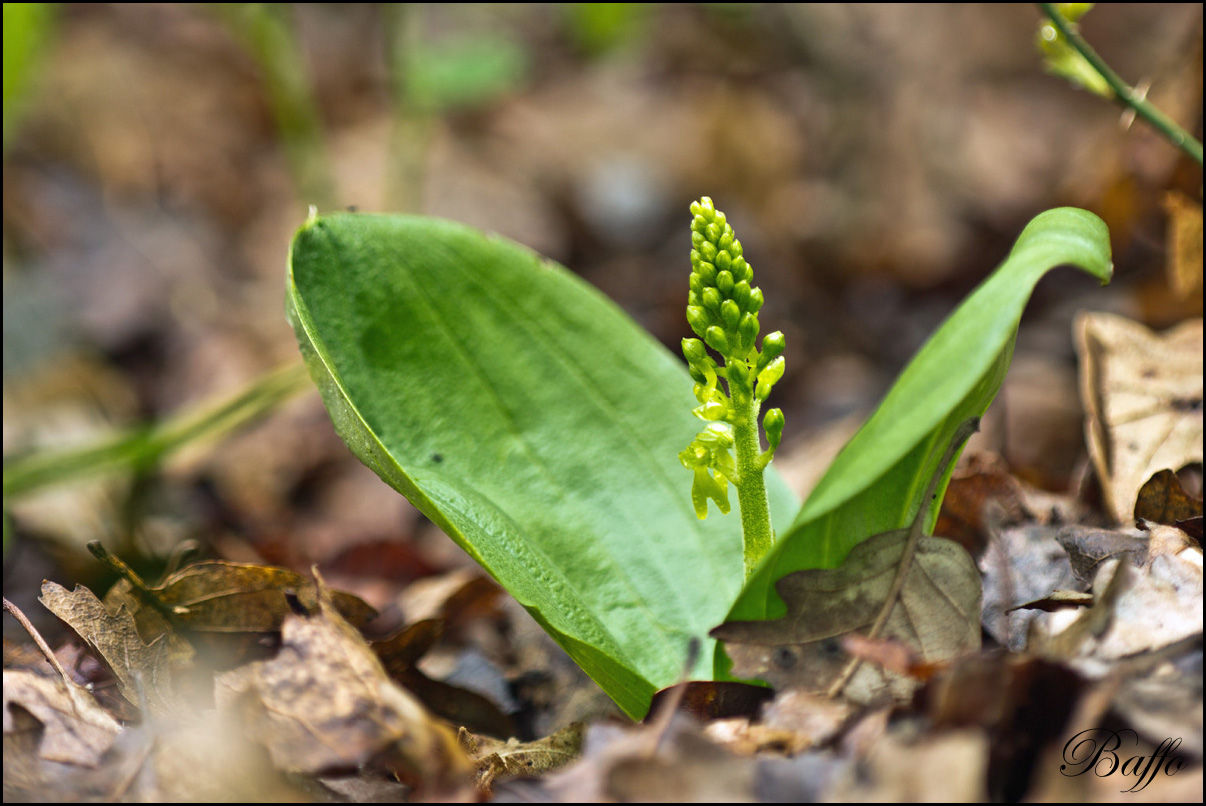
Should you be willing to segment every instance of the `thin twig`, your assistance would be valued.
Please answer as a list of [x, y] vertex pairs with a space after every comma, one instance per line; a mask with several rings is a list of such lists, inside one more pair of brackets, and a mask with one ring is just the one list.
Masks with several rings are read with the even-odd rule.
[[1154, 127], [1168, 140], [1182, 150], [1199, 164], [1203, 165], [1203, 150], [1200, 142], [1146, 99], [1146, 91], [1140, 91], [1130, 86], [1117, 74], [1108, 65], [1080, 35], [1075, 25], [1063, 17], [1053, 3], [1038, 3], [1037, 5], [1051, 23], [1075, 50], [1079, 53], [1110, 87], [1119, 103], [1141, 117]]

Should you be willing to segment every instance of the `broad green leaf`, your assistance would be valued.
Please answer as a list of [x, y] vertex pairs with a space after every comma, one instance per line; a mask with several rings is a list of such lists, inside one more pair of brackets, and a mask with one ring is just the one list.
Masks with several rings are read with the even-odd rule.
[[[1106, 283], [1113, 273], [1106, 225], [1094, 214], [1074, 208], [1059, 208], [1038, 215], [1023, 231], [1006, 261], [960, 305], [906, 367], [875, 413], [845, 447], [817, 485], [790, 527], [780, 532], [776, 544], [742, 592], [727, 620], [744, 621], [781, 617], [787, 610], [773, 588], [776, 581], [793, 571], [839, 567], [852, 548], [869, 536], [905, 527], [919, 509], [927, 483], [936, 471], [948, 477], [952, 467], [936, 467], [960, 422], [982, 415], [995, 397], [1009, 365], [1022, 312], [1037, 282], [1051, 269], [1062, 264], [1073, 264]], [[931, 530], [940, 507], [932, 508], [926, 531]], [[940, 501], [946, 485], [945, 478], [937, 493]]]
[[[740, 589], [743, 574], [740, 526], [737, 517], [697, 519], [690, 500], [691, 478], [676, 457], [696, 432], [692, 386], [684, 366], [605, 297], [573, 275], [518, 245], [451, 222], [419, 217], [342, 214], [311, 219], [295, 236], [290, 261], [289, 313], [304, 355], [338, 431], [358, 456], [448, 534], [515, 596], [586, 671], [634, 718], [644, 715], [655, 690], [680, 680], [690, 637], [701, 638], [704, 649], [693, 673], [709, 678], [715, 644], [706, 633], [722, 620]], [[786, 525], [798, 505], [780, 479], [770, 477], [772, 515]]]

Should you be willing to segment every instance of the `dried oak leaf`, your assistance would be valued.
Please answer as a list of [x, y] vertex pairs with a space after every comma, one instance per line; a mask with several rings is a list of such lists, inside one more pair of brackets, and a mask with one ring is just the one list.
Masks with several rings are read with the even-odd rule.
[[1075, 327], [1081, 372], [1081, 392], [1087, 415], [1086, 436], [1110, 514], [1120, 523], [1130, 519], [1140, 488], [1156, 472], [1166, 468], [1177, 469], [1203, 461], [1203, 324], [1201, 319], [1185, 323], [1159, 336], [1137, 323], [1112, 314], [1088, 313], [1078, 316]]
[[[318, 597], [314, 583], [300, 574], [283, 568], [216, 561], [207, 561], [188, 566], [170, 575], [158, 586], [150, 589], [159, 607], [169, 613], [174, 622], [195, 631], [224, 633], [269, 632], [279, 630], [284, 619], [291, 611], [287, 594], [295, 595], [303, 608], [310, 612], [318, 610]], [[365, 625], [376, 615], [376, 611], [356, 596], [332, 590], [330, 599], [337, 611], [357, 628]]]
[[576, 759], [581, 751], [585, 728], [582, 723], [573, 723], [554, 734], [532, 742], [520, 742], [512, 737], [505, 742], [483, 736], [476, 736], [462, 727], [458, 737], [461, 747], [469, 756], [475, 766], [478, 788], [489, 794], [495, 782], [536, 775], [560, 768]]
[[415, 697], [392, 682], [380, 662], [359, 632], [340, 615], [329, 592], [315, 571], [317, 607], [309, 616], [290, 615], [283, 620], [281, 648], [275, 658], [244, 667], [219, 678], [219, 701], [230, 707], [243, 707], [248, 730], [264, 743], [278, 768], [289, 772], [314, 773], [355, 769], [374, 760], [426, 792], [448, 793], [468, 784], [470, 767], [451, 730], [434, 720]]
[[[38, 757], [45, 760], [90, 767], [95, 767], [113, 743], [121, 729], [115, 720], [97, 704], [90, 694], [81, 687], [58, 678], [45, 677], [28, 671], [5, 670], [3, 674], [3, 732], [7, 736], [28, 727], [15, 709], [23, 709], [40, 724], [42, 735], [38, 748]], [[9, 759], [6, 751], [5, 778], [9, 771]]]
[[147, 645], [140, 636], [131, 613], [121, 607], [112, 615], [90, 590], [80, 585], [70, 592], [54, 582], [44, 581], [40, 600], [43, 605], [72, 628], [91, 648], [103, 658], [115, 674], [121, 694], [134, 705], [141, 703], [140, 694], [145, 696], [148, 707], [153, 714], [171, 713], [179, 708], [173, 685], [171, 671], [173, 652], [167, 640], [160, 638]]
[[[775, 621], [730, 622], [712, 630], [712, 636], [725, 641], [735, 676], [764, 680], [778, 690], [797, 689], [813, 692], [825, 691], [842, 673], [849, 659], [840, 644], [841, 636], [869, 631], [890, 593], [910, 532], [902, 529], [874, 536], [855, 546], [839, 569], [797, 571], [778, 580], [775, 587], [788, 607], [787, 615]], [[956, 543], [940, 538], [922, 537], [897, 601], [880, 636], [896, 638], [914, 649], [923, 663], [949, 659], [980, 646], [980, 575], [970, 555]], [[898, 674], [862, 663], [842, 693], [856, 702], [872, 702], [887, 692], [904, 699], [912, 693], [915, 682]]]

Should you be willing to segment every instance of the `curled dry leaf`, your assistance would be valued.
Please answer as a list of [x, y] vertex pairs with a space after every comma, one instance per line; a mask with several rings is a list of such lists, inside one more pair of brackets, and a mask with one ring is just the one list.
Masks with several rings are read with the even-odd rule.
[[141, 704], [143, 695], [152, 714], [172, 713], [180, 708], [173, 688], [171, 669], [173, 659], [168, 640], [160, 638], [147, 645], [141, 638], [130, 613], [121, 607], [111, 615], [103, 603], [87, 588], [80, 586], [70, 592], [54, 582], [46, 581], [43, 585], [40, 600], [45, 607], [66, 623], [108, 664], [116, 676], [121, 694], [133, 704]]
[[392, 682], [366, 641], [339, 613], [316, 572], [318, 608], [308, 616], [289, 615], [282, 626], [282, 647], [274, 659], [253, 664], [223, 676], [219, 682], [220, 700], [232, 707], [243, 705], [249, 729], [266, 745], [275, 764], [284, 771], [309, 773], [354, 769], [375, 760], [425, 792], [449, 794], [469, 782], [469, 764], [449, 729], [435, 721], [415, 697]]
[[1203, 461], [1203, 320], [1185, 323], [1163, 334], [1156, 334], [1139, 324], [1113, 314], [1091, 313], [1079, 315], [1075, 327], [1081, 371], [1081, 390], [1087, 416], [1086, 429], [1089, 448], [1101, 483], [1109, 512], [1119, 523], [1130, 519], [1140, 488], [1154, 473], [1167, 468], [1174, 470]]
[[573, 723], [554, 734], [532, 742], [520, 742], [513, 738], [505, 742], [487, 737], [477, 736], [461, 727], [458, 738], [461, 746], [469, 756], [476, 770], [478, 788], [489, 794], [494, 783], [520, 777], [535, 776], [564, 766], [577, 758], [581, 750], [585, 728], [582, 723]]

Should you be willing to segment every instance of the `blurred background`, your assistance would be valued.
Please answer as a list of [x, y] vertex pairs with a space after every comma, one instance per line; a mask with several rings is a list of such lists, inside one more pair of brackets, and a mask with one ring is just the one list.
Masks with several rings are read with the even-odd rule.
[[[4, 4], [3, 447], [6, 462], [50, 449], [85, 446], [118, 434], [145, 434], [154, 446], [127, 440], [94, 461], [100, 471], [80, 480], [62, 465], [16, 496], [6, 483], [5, 596], [31, 602], [44, 576], [69, 585], [102, 572], [82, 546], [97, 538], [144, 569], [157, 569], [183, 540], [198, 540], [206, 556], [307, 568], [312, 561], [380, 608], [404, 584], [468, 561], [343, 447], [306, 378], [283, 309], [287, 247], [308, 209], [417, 212], [453, 218], [507, 236], [558, 260], [607, 293], [676, 353], [684, 335], [690, 201], [709, 194], [734, 225], [767, 299], [762, 322], [788, 335], [788, 370], [772, 401], [788, 415], [781, 468], [802, 495], [938, 322], [1000, 262], [1026, 221], [1051, 206], [1080, 205], [1105, 217], [1113, 237], [1117, 279], [1104, 290], [1078, 271], [1057, 271], [1039, 286], [1023, 323], [1013, 369], [980, 442], [1030, 482], [1057, 492], [1074, 484], [1085, 460], [1070, 322], [1077, 309], [1115, 310], [1158, 329], [1202, 312], [1201, 292], [1177, 293], [1166, 274], [1169, 205], [1201, 202], [1201, 169], [1140, 122], [1127, 127], [1118, 107], [1044, 72], [1035, 41], [1040, 12], [1026, 4], [8, 4]], [[1113, 67], [1183, 126], [1202, 135], [1202, 4], [1107, 4], [1086, 16], [1081, 31]], [[212, 409], [244, 390], [237, 412]]]

